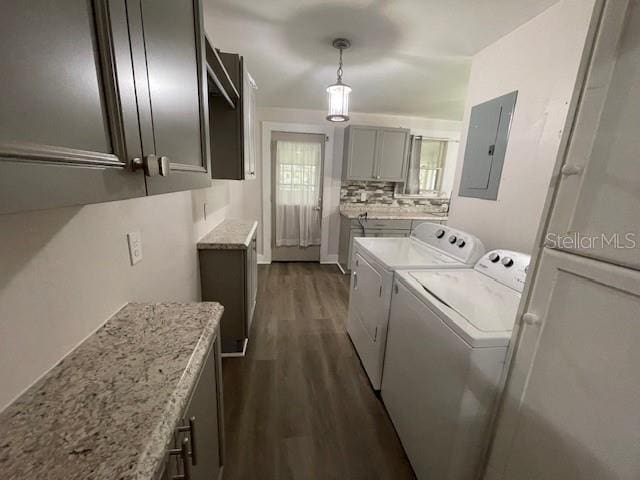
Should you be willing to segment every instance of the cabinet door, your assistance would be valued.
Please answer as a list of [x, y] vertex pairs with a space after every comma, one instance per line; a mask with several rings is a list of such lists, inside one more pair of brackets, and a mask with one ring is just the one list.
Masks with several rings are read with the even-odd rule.
[[132, 36], [132, 46], [143, 143], [143, 156], [167, 157], [171, 167], [167, 175], [146, 176], [148, 195], [210, 186], [210, 167], [208, 139], [208, 103], [206, 97], [206, 76], [205, 49], [200, 0], [177, 2], [173, 0], [128, 0], [128, 11]]
[[191, 446], [192, 450], [191, 463], [191, 480], [216, 480], [222, 464], [223, 454], [222, 383], [220, 372], [220, 347], [219, 339], [217, 339], [204, 364], [185, 414], [185, 425], [190, 421], [194, 427], [192, 432], [185, 433], [191, 436]]
[[347, 133], [348, 137], [347, 141], [345, 161], [346, 161], [346, 179], [353, 180], [372, 180], [374, 176], [374, 171], [376, 156], [377, 135], [378, 131], [376, 127], [368, 127], [350, 126]]
[[377, 138], [378, 145], [377, 150], [376, 171], [375, 175], [376, 179], [387, 181], [394, 181], [398, 182], [405, 181], [408, 156], [407, 152], [409, 136], [409, 131], [402, 129], [380, 129]]
[[256, 87], [247, 69], [243, 59], [241, 59], [241, 66], [243, 81], [243, 87], [242, 91], [243, 99], [243, 124], [244, 162], [244, 179], [256, 179], [256, 173], [257, 140], [256, 129], [256, 116], [255, 105]]
[[638, 217], [640, 209], [640, 87], [640, 9], [636, 1], [627, 6], [627, 2], [610, 2], [597, 41], [575, 121], [571, 140], [562, 169], [554, 209], [547, 236], [547, 245], [638, 269], [640, 265], [640, 222]]
[[[490, 479], [569, 479], [630, 480], [640, 478], [640, 458], [637, 451], [640, 440], [640, 372], [637, 367], [640, 363], [640, 323], [638, 317], [640, 310], [640, 272], [566, 253], [545, 249], [542, 254], [540, 265], [532, 281], [531, 297], [526, 310], [540, 323], [523, 326], [507, 387], [505, 407], [498, 424], [498, 430], [489, 467]], [[550, 461], [559, 457], [564, 461]]]
[[54, 2], [43, 0], [10, 0], [3, 3], [0, 18], [0, 63], [3, 67], [0, 79], [0, 213], [107, 201], [145, 195], [143, 175], [129, 168], [131, 158], [139, 156], [141, 149], [138, 130], [134, 85], [124, 4], [102, 0], [61, 0]]

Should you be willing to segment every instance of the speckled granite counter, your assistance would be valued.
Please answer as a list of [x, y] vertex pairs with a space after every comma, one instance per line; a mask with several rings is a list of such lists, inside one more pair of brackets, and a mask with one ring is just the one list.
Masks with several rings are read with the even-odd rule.
[[379, 208], [373, 207], [349, 207], [340, 207], [340, 214], [345, 217], [351, 219], [357, 219], [360, 214], [367, 213], [367, 219], [390, 220], [398, 219], [415, 220], [426, 220], [424, 221], [435, 220], [440, 221], [447, 220], [447, 213], [434, 211], [423, 211], [415, 209], [407, 209], [400, 207]]
[[197, 247], [199, 250], [208, 249], [231, 250], [238, 249], [248, 249], [252, 238], [257, 229], [258, 222], [250, 220], [238, 220], [226, 219], [207, 234], [198, 242]]
[[222, 315], [223, 307], [216, 303], [128, 304], [0, 414], [0, 477], [8, 479], [56, 479], [108, 480], [153, 479], [161, 466], [174, 429], [185, 406]]

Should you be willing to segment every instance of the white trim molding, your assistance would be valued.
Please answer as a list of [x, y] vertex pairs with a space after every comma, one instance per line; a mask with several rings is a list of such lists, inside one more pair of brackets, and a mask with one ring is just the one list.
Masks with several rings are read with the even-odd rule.
[[328, 193], [332, 191], [333, 154], [335, 127], [330, 125], [286, 123], [262, 121], [262, 182], [263, 200], [262, 205], [263, 251], [261, 263], [271, 263], [272, 256], [271, 245], [271, 234], [272, 230], [271, 219], [272, 196], [271, 187], [271, 141], [272, 133], [276, 131], [295, 133], [322, 134], [326, 137], [323, 174], [323, 188], [321, 230], [320, 263], [336, 263], [332, 259], [335, 255], [328, 255], [330, 216], [334, 206], [332, 196]]

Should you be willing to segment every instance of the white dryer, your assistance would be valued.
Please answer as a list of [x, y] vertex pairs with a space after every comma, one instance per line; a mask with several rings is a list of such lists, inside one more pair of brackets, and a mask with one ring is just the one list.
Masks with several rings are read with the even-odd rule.
[[475, 236], [443, 225], [431, 223], [424, 223], [416, 227], [409, 238], [355, 238], [352, 261], [351, 283], [347, 331], [359, 355], [365, 370], [374, 389], [379, 391], [382, 375], [394, 272], [397, 269], [427, 269], [431, 268], [446, 269], [472, 268], [475, 263], [484, 253], [482, 242]]
[[472, 270], [397, 271], [394, 283], [381, 395], [418, 479], [471, 480], [477, 472], [497, 391], [530, 259], [529, 255], [505, 250], [495, 250], [482, 257]]

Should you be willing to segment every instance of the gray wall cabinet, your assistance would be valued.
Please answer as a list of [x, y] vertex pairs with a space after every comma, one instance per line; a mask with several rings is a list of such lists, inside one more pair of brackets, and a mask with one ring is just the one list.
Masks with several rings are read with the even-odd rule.
[[[216, 51], [217, 56], [221, 62], [225, 75], [233, 85], [231, 98], [234, 93], [238, 96], [232, 99], [233, 105], [229, 103], [229, 99], [219, 95], [209, 95], [212, 177], [216, 179], [224, 179], [243, 180], [256, 178], [257, 148], [258, 136], [256, 130], [256, 87], [246, 67], [243, 57], [237, 54]], [[211, 68], [217, 60], [210, 51], [208, 57]]]
[[[199, 0], [186, 6], [167, 0], [92, 0], [28, 1], [10, 0], [4, 4], [0, 22], [1, 60], [3, 71], [0, 80], [0, 213], [102, 202], [209, 185], [206, 102], [202, 101], [204, 89], [204, 65], [200, 52], [203, 39]], [[160, 174], [160, 156], [168, 158], [174, 168], [167, 177], [145, 177], [145, 168], [134, 169], [134, 163], [147, 164], [146, 173]]]
[[[395, 219], [385, 220], [370, 219], [363, 221], [364, 229], [357, 219], [351, 219], [342, 215], [341, 218], [339, 242], [339, 250], [338, 261], [342, 269], [346, 272], [350, 272], [351, 259], [353, 251], [353, 239], [357, 237], [408, 237], [416, 226], [428, 220]], [[445, 224], [446, 220], [432, 219], [428, 222]]]
[[242, 352], [249, 335], [256, 304], [257, 290], [257, 244], [255, 233], [247, 249], [205, 249], [199, 250], [199, 254], [202, 301], [215, 301], [221, 303], [225, 309], [221, 325], [222, 349], [224, 353], [234, 354]]
[[404, 181], [408, 162], [409, 130], [405, 129], [351, 125], [345, 129], [343, 165], [343, 180], [378, 181]]
[[502, 169], [506, 152], [511, 122], [517, 98], [517, 90], [510, 93], [473, 107], [471, 112], [466, 144], [463, 168], [459, 192], [460, 196], [493, 200], [497, 199]]
[[222, 388], [223, 384], [221, 365], [221, 347], [219, 332], [206, 358], [184, 413], [182, 422], [176, 430], [171, 448], [176, 450], [185, 449], [185, 455], [167, 453], [167, 457], [164, 470], [161, 476], [161, 480], [170, 480], [185, 473], [185, 462], [191, 480], [215, 480], [222, 477], [224, 454], [224, 417]]

